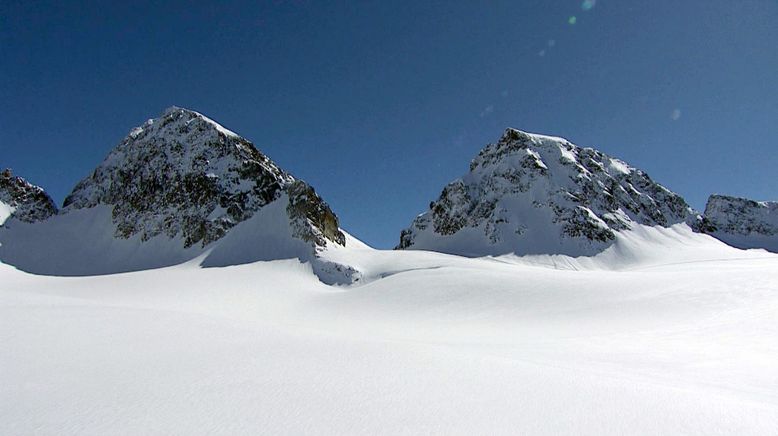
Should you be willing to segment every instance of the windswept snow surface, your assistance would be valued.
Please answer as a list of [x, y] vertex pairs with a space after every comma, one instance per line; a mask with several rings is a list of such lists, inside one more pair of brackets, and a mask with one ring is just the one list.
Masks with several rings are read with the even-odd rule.
[[[333, 266], [319, 260], [310, 244], [294, 237], [286, 210], [289, 198], [283, 194], [280, 199], [265, 206], [248, 219], [234, 226], [226, 236], [204, 247], [197, 245], [185, 249], [182, 239], [159, 235], [145, 241], [138, 235], [124, 239], [115, 237], [115, 227], [111, 220], [112, 208], [102, 205], [58, 215], [39, 223], [14, 222], [9, 228], [0, 229], [0, 261], [24, 271], [36, 274], [63, 276], [86, 276], [129, 272], [171, 266], [192, 261], [204, 267], [219, 267], [280, 259], [295, 258], [315, 263], [317, 276], [327, 283], [342, 282], [349, 279], [344, 273], [323, 270]], [[350, 237], [349, 246], [364, 247], [362, 243]]]
[[762, 251], [741, 251], [678, 226], [667, 229], [648, 228], [621, 233], [613, 248], [592, 259], [557, 256], [469, 258], [423, 251], [377, 251], [349, 239], [348, 248], [327, 249], [325, 258], [357, 267], [365, 277], [359, 286], [329, 287], [313, 276], [310, 264], [293, 259], [202, 269], [198, 260], [161, 269], [91, 277], [36, 276], [0, 263], [0, 434], [706, 434], [775, 434], [778, 419], [778, 256]]
[[0, 226], [4, 224], [4, 223], [10, 216], [15, 210], [16, 209], [7, 204], [2, 202], [0, 202]]

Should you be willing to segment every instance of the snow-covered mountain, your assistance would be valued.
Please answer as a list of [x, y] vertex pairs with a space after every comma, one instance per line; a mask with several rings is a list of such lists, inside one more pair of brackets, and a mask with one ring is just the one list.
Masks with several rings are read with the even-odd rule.
[[564, 139], [528, 133], [508, 128], [499, 141], [484, 148], [471, 163], [469, 173], [447, 185], [438, 199], [430, 204], [430, 209], [416, 218], [410, 227], [402, 232], [398, 249], [425, 249], [469, 256], [515, 254], [546, 254], [591, 255], [601, 252], [615, 241], [617, 232], [633, 228], [637, 225], [670, 227], [675, 224], [687, 223], [697, 225], [698, 216], [681, 197], [654, 181], [644, 172], [594, 149], [579, 147]]
[[[469, 174], [449, 185], [439, 200], [403, 234], [403, 248], [429, 248], [463, 254], [506, 254], [474, 258], [422, 250], [374, 250], [341, 231], [334, 213], [311, 187], [282, 170], [243, 139], [196, 112], [174, 108], [134, 130], [68, 198], [62, 213], [37, 213], [27, 220], [10, 218], [0, 229], [0, 435], [9, 434], [555, 434], [725, 434], [774, 435], [778, 420], [778, 255], [760, 250], [739, 250], [689, 227], [766, 234], [774, 218], [774, 204], [709, 207], [710, 219], [702, 222], [683, 200], [624, 162], [562, 140], [510, 130], [474, 160]], [[18, 195], [0, 197], [8, 213], [26, 210]], [[14, 192], [42, 192], [13, 178]]]
[[43, 189], [28, 182], [21, 177], [13, 175], [10, 169], [5, 169], [0, 174], [0, 226], [11, 217], [23, 222], [31, 223], [44, 220], [57, 213], [57, 207], [51, 198]]
[[37, 225], [19, 226], [0, 234], [0, 258], [23, 269], [54, 274], [90, 274], [134, 270], [175, 264], [208, 253], [205, 264], [222, 265], [280, 258], [296, 257], [307, 260], [329, 246], [345, 246], [346, 237], [339, 227], [338, 217], [312, 187], [280, 168], [250, 142], [199, 113], [172, 106], [159, 117], [133, 129], [91, 174], [80, 182], [66, 199], [60, 215]]
[[760, 202], [743, 198], [720, 195], [712, 195], [707, 202], [704, 218], [703, 231], [734, 247], [747, 249], [752, 248], [762, 248], [778, 253], [778, 202]]
[[89, 176], [80, 182], [65, 200], [63, 212], [93, 207], [99, 204], [112, 206], [117, 237], [126, 238], [137, 234], [144, 240], [163, 234], [172, 237], [181, 237], [186, 247], [196, 244], [206, 245], [224, 236], [230, 228], [254, 215], [259, 209], [283, 197], [295, 237], [319, 246], [325, 246], [327, 240], [343, 246], [345, 238], [338, 228], [338, 219], [328, 206], [315, 192], [312, 187], [281, 169], [248, 141], [197, 112], [172, 106], [162, 116], [134, 129]]

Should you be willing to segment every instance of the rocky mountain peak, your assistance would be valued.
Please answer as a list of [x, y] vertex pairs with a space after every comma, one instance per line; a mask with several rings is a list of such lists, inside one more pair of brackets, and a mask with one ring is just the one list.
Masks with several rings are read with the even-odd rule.
[[259, 210], [270, 203], [281, 199], [288, 202], [287, 211], [294, 237], [323, 247], [329, 241], [343, 246], [345, 237], [338, 227], [338, 218], [309, 185], [281, 169], [250, 142], [198, 112], [178, 107], [170, 107], [160, 116], [134, 128], [90, 175], [79, 183], [65, 200], [63, 209], [64, 213], [101, 205], [111, 206], [116, 237], [127, 238], [137, 235], [144, 241], [159, 235], [182, 238], [185, 248], [198, 244], [204, 246], [223, 237], [231, 227], [251, 217]]
[[744, 198], [722, 195], [712, 195], [707, 203], [701, 230], [729, 244], [739, 248], [763, 248], [778, 252], [778, 202], [756, 201]]
[[470, 163], [470, 172], [446, 186], [438, 199], [430, 204], [430, 209], [415, 219], [410, 228], [403, 230], [398, 248], [430, 249], [458, 254], [477, 255], [514, 253], [519, 254], [559, 254], [582, 255], [600, 251], [615, 240], [615, 232], [631, 228], [635, 225], [666, 226], [695, 220], [696, 214], [682, 198], [651, 179], [646, 173], [594, 149], [579, 147], [562, 138], [533, 134], [509, 128], [496, 143], [487, 145]]
[[31, 223], [44, 220], [57, 213], [57, 208], [53, 200], [43, 189], [28, 182], [21, 177], [14, 175], [10, 169], [6, 169], [0, 172], [0, 217], [0, 225], [11, 216], [23, 222]]

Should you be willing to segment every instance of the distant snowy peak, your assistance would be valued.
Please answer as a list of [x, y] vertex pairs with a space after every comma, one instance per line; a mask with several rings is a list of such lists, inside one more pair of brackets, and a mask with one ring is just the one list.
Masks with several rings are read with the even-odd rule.
[[721, 195], [712, 195], [708, 201], [705, 212], [702, 230], [723, 241], [739, 248], [764, 248], [778, 253], [778, 202], [760, 202], [748, 199]]
[[31, 223], [44, 220], [57, 213], [57, 207], [51, 198], [43, 189], [28, 182], [21, 177], [13, 175], [11, 169], [5, 169], [0, 174], [0, 226], [11, 216], [21, 221]]
[[183, 238], [185, 248], [198, 244], [204, 246], [223, 237], [233, 226], [250, 218], [263, 207], [277, 200], [287, 201], [286, 211], [294, 237], [321, 247], [329, 242], [344, 246], [346, 236], [339, 230], [337, 217], [311, 186], [287, 173], [262, 153], [249, 141], [197, 112], [178, 107], [170, 107], [159, 117], [131, 130], [129, 134], [90, 175], [79, 183], [64, 201], [63, 213], [102, 205], [111, 205], [116, 237], [128, 238], [139, 234], [143, 241], [159, 235]]
[[584, 255], [597, 253], [614, 242], [616, 232], [632, 228], [636, 224], [665, 227], [696, 220], [696, 214], [682, 198], [654, 181], [644, 172], [594, 149], [578, 147], [565, 139], [528, 133], [508, 128], [498, 142], [484, 147], [471, 163], [469, 173], [446, 186], [438, 199], [430, 204], [430, 210], [417, 217], [409, 228], [403, 231], [398, 249], [427, 249], [465, 255], [532, 254], [555, 254]]

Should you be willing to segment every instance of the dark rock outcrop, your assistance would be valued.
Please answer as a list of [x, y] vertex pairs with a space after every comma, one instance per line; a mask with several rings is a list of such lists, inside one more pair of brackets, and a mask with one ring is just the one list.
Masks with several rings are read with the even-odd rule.
[[778, 252], [778, 202], [760, 202], [744, 198], [720, 195], [712, 195], [707, 203], [700, 231], [711, 235], [730, 245], [740, 248], [762, 248], [772, 251]]
[[21, 177], [13, 175], [11, 169], [5, 169], [0, 174], [0, 202], [4, 204], [12, 210], [10, 216], [20, 221], [30, 223], [46, 220], [53, 215], [57, 214], [57, 207], [49, 195], [41, 188], [31, 184]]

